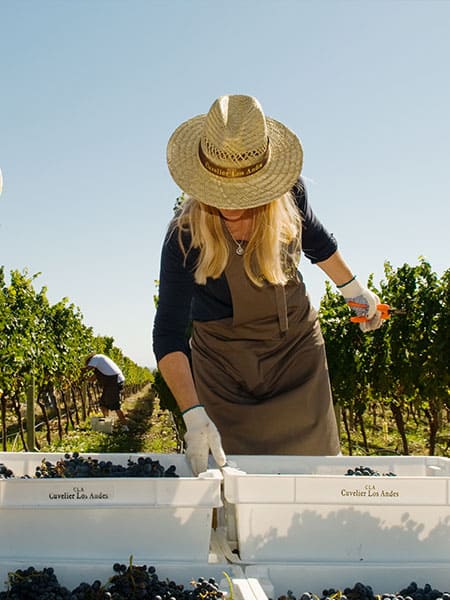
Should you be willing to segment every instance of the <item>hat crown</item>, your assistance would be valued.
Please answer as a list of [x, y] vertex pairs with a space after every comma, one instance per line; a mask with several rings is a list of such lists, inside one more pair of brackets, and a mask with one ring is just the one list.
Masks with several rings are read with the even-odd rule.
[[211, 107], [206, 117], [200, 141], [201, 151], [213, 164], [223, 168], [238, 167], [244, 168], [252, 165], [263, 157], [267, 151], [268, 143], [268, 137], [266, 120], [261, 106], [257, 99], [247, 95], [226, 95], [218, 98]]
[[279, 198], [293, 187], [301, 172], [303, 153], [300, 141], [294, 133], [279, 121], [265, 115], [258, 100], [251, 96], [243, 95], [224, 95], [215, 100], [207, 114], [200, 114], [180, 124], [170, 137], [167, 147], [167, 164], [173, 179], [186, 194], [200, 202], [219, 209], [256, 208]]

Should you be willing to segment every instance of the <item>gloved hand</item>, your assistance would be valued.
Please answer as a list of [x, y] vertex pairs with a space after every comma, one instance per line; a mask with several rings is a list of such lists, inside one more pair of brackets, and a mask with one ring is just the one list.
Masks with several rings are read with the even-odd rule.
[[377, 309], [377, 305], [380, 304], [380, 300], [378, 296], [371, 291], [360, 284], [355, 277], [343, 286], [337, 286], [340, 292], [347, 302], [352, 301], [357, 303], [366, 305], [368, 308], [351, 307], [357, 316], [365, 316], [368, 320], [359, 323], [360, 329], [364, 332], [375, 330], [379, 328], [382, 324], [381, 313]]
[[202, 405], [196, 405], [182, 413], [187, 430], [185, 435], [186, 449], [186, 455], [191, 465], [192, 470], [195, 476], [202, 472], [207, 470], [208, 464], [208, 456], [210, 451], [218, 466], [221, 467], [225, 465], [227, 460], [221, 442], [221, 437], [216, 427], [207, 414]]

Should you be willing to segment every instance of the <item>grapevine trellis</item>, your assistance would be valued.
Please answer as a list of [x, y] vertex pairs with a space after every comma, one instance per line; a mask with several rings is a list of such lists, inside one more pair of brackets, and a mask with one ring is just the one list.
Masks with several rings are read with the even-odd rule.
[[[29, 276], [26, 272], [11, 271], [9, 285], [6, 281], [3, 268], [0, 268], [0, 398], [2, 450], [7, 451], [10, 439], [20, 439], [23, 449], [30, 450], [30, 437], [26, 435], [26, 420], [30, 432], [30, 420], [34, 421], [36, 406], [36, 427], [45, 429], [46, 440], [50, 444], [55, 432], [61, 440], [63, 435], [86, 419], [91, 412], [98, 409], [99, 391], [95, 383], [89, 381], [81, 370], [86, 356], [92, 351], [109, 355], [122, 369], [126, 379], [125, 396], [136, 391], [152, 379], [152, 374], [147, 368], [139, 367], [114, 346], [112, 337], [94, 336], [92, 328], [85, 325], [80, 311], [65, 298], [52, 306], [47, 299], [45, 287], [36, 292], [33, 284], [38, 275]], [[32, 410], [27, 410], [31, 398]], [[39, 443], [36, 438], [33, 443], [39, 448]]]
[[400, 310], [400, 314], [391, 318], [379, 329], [370, 334], [364, 334], [349, 321], [347, 308], [338, 294], [332, 291], [329, 285], [320, 306], [320, 319], [326, 343], [331, 382], [335, 401], [340, 405], [350, 450], [349, 419], [357, 420], [361, 428], [366, 449], [368, 444], [365, 438], [363, 417], [375, 412], [375, 407], [383, 417], [389, 411], [392, 415], [402, 443], [402, 454], [409, 454], [409, 448], [406, 427], [407, 420], [417, 421], [423, 418], [428, 426], [428, 450], [430, 455], [435, 454], [439, 432], [449, 423], [450, 401], [449, 391], [450, 321], [450, 268], [439, 278], [428, 262], [421, 258], [416, 266], [404, 265], [395, 270], [388, 261], [384, 264], [385, 278], [380, 284], [378, 290], [371, 280], [369, 284], [385, 303]]

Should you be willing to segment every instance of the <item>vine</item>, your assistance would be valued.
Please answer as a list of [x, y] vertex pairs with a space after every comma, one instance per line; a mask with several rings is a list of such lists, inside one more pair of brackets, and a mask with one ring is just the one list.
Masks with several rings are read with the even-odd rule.
[[33, 450], [26, 434], [27, 420], [27, 394], [32, 387], [34, 406], [39, 408], [36, 427], [45, 429], [46, 440], [50, 445], [54, 432], [50, 422], [57, 420], [57, 434], [60, 439], [72, 428], [76, 426], [97, 408], [99, 391], [94, 383], [88, 382], [81, 370], [86, 356], [92, 352], [107, 354], [118, 364], [125, 376], [125, 395], [136, 392], [147, 383], [153, 381], [153, 376], [149, 369], [137, 365], [116, 348], [112, 337], [95, 336], [92, 328], [85, 325], [80, 310], [65, 298], [52, 305], [48, 300], [46, 286], [37, 291], [34, 285], [39, 273], [30, 276], [27, 272], [11, 271], [9, 284], [6, 280], [3, 266], [0, 270], [0, 361], [2, 365], [0, 381], [1, 438], [3, 451], [8, 451], [8, 437], [19, 439], [23, 450]]

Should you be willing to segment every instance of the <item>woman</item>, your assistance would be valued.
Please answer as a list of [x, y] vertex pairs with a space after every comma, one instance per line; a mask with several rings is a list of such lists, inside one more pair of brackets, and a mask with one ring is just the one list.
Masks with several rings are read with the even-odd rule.
[[[169, 140], [167, 152], [168, 166], [173, 179], [188, 196], [170, 226], [162, 249], [158, 307], [153, 330], [154, 351], [160, 371], [178, 403], [186, 425], [186, 451], [194, 473], [205, 471], [210, 450], [219, 467], [226, 462], [226, 454], [274, 454], [335, 455], [340, 451], [323, 342], [316, 312], [312, 307], [297, 267], [301, 250], [331, 278], [346, 299], [353, 299], [364, 305], [360, 311], [369, 319], [360, 325], [365, 331], [377, 328], [381, 321], [377, 306], [379, 299], [358, 282], [338, 251], [336, 242], [312, 213], [300, 175], [303, 157], [302, 146], [295, 134], [282, 124], [265, 116], [258, 101], [250, 96], [235, 95], [218, 97], [207, 114], [194, 117], [178, 127]], [[186, 334], [192, 320], [192, 334], [189, 341]]]

